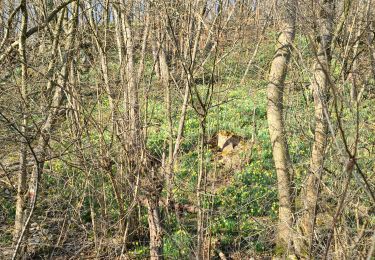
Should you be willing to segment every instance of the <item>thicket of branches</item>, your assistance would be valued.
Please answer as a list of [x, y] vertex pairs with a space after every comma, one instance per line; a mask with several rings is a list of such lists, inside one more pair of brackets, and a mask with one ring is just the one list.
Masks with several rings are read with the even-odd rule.
[[[283, 257], [306, 259], [373, 259], [375, 247], [374, 219], [375, 185], [375, 113], [373, 108], [375, 96], [375, 24], [372, 0], [270, 1], [193, 0], [189, 1], [97, 0], [5, 0], [0, 2], [0, 192], [0, 258], [18, 259], [38, 257], [52, 259], [57, 258], [150, 259], [235, 259]], [[230, 137], [232, 151], [218, 146], [224, 132]]]

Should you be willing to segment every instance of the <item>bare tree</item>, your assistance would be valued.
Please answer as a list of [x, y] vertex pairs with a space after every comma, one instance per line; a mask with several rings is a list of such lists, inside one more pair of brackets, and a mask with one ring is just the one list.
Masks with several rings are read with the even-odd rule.
[[324, 160], [326, 149], [328, 130], [328, 124], [327, 122], [329, 86], [331, 52], [330, 51], [332, 36], [334, 13], [334, 6], [332, 1], [323, 1], [318, 4], [318, 18], [317, 26], [320, 34], [315, 38], [319, 41], [314, 44], [316, 59], [313, 68], [314, 75], [313, 76], [312, 87], [313, 91], [315, 114], [315, 122], [314, 141], [312, 150], [312, 154], [310, 166], [310, 172], [307, 178], [306, 189], [304, 200], [306, 212], [304, 221], [305, 235], [308, 241], [307, 243], [308, 247], [304, 252], [308, 252], [309, 258], [313, 253], [314, 230], [316, 215], [321, 176], [323, 172]]
[[67, 52], [64, 58], [64, 63], [57, 81], [57, 86], [55, 87], [50, 109], [44, 122], [40, 129], [40, 134], [37, 145], [32, 151], [35, 162], [35, 166], [30, 178], [28, 195], [29, 199], [29, 208], [26, 219], [23, 224], [21, 233], [19, 234], [15, 250], [14, 249], [13, 260], [17, 257], [20, 246], [29, 226], [31, 217], [32, 217], [36, 204], [39, 186], [40, 178], [43, 172], [44, 166], [47, 156], [46, 150], [49, 143], [52, 132], [52, 128], [54, 125], [63, 97], [63, 92], [68, 81], [69, 68], [72, 58], [72, 52], [75, 41], [75, 36], [78, 18], [78, 4], [74, 3], [72, 7], [73, 14], [69, 30], [69, 36], [66, 41], [67, 47]]
[[28, 15], [28, 11], [26, 5], [26, 1], [24, 0], [20, 4], [22, 15], [22, 22], [19, 40], [19, 52], [21, 63], [22, 74], [21, 91], [22, 98], [23, 100], [21, 104], [22, 108], [23, 117], [20, 129], [22, 136], [20, 151], [20, 168], [18, 180], [17, 200], [15, 221], [14, 242], [18, 240], [21, 234], [25, 220], [25, 202], [27, 194], [27, 156], [28, 144], [27, 131], [28, 125], [27, 106], [28, 102], [27, 77], [27, 68], [26, 45], [26, 38]]
[[279, 205], [278, 241], [278, 245], [285, 253], [293, 249], [291, 243], [293, 236], [293, 197], [292, 190], [293, 170], [289, 154], [285, 129], [283, 119], [283, 96], [285, 80], [287, 72], [287, 67], [290, 59], [293, 41], [295, 33], [296, 7], [297, 1], [287, 1], [280, 5], [280, 31], [276, 44], [274, 57], [271, 65], [269, 77], [269, 82], [267, 90], [268, 102], [267, 111], [267, 115], [275, 165], [277, 174]]

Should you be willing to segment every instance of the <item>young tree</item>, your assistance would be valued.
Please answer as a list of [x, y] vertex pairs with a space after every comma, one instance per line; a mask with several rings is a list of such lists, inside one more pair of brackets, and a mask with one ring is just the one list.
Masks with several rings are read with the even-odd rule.
[[317, 4], [318, 19], [317, 26], [319, 33], [315, 38], [317, 42], [313, 43], [313, 46], [316, 60], [313, 67], [313, 74], [312, 87], [314, 100], [315, 116], [314, 142], [313, 143], [309, 174], [307, 178], [306, 189], [303, 200], [305, 204], [304, 227], [308, 247], [304, 250], [300, 250], [302, 255], [307, 252], [310, 258], [313, 252], [314, 230], [320, 186], [321, 176], [323, 172], [325, 154], [326, 150], [328, 131], [328, 102], [330, 78], [331, 45], [333, 29], [334, 11], [334, 5], [333, 1], [322, 1]]
[[267, 89], [267, 96], [268, 100], [267, 111], [267, 117], [272, 146], [274, 162], [276, 167], [279, 202], [279, 220], [277, 232], [277, 245], [285, 252], [292, 250], [293, 228], [293, 193], [292, 189], [293, 175], [293, 170], [288, 149], [287, 140], [284, 124], [283, 115], [283, 96], [288, 64], [290, 59], [295, 32], [296, 10], [297, 1], [291, 0], [280, 3], [280, 29], [275, 48], [275, 53], [271, 65], [269, 76], [269, 83]]
[[23, 227], [25, 222], [25, 202], [27, 194], [27, 155], [28, 145], [27, 130], [28, 126], [27, 105], [28, 101], [27, 78], [27, 67], [26, 44], [26, 35], [28, 23], [28, 11], [25, 0], [20, 2], [20, 7], [22, 14], [22, 19], [20, 35], [19, 40], [19, 54], [21, 62], [22, 77], [21, 88], [22, 101], [21, 104], [22, 109], [23, 117], [20, 129], [22, 136], [20, 151], [20, 167], [18, 181], [17, 199], [15, 220], [14, 241], [16, 242], [19, 238], [22, 232]]
[[[78, 19], [78, 4], [74, 3], [72, 6], [73, 13], [69, 28], [69, 36], [65, 42], [67, 50], [62, 68], [57, 80], [57, 85], [54, 89], [53, 97], [51, 103], [51, 107], [47, 114], [46, 118], [40, 129], [38, 141], [35, 147], [31, 151], [34, 157], [35, 165], [30, 178], [28, 195], [29, 203], [28, 211], [24, 217], [25, 218], [22, 222], [22, 230], [20, 234], [18, 234], [17, 243], [14, 250], [13, 259], [17, 257], [21, 244], [29, 226], [31, 218], [35, 209], [39, 186], [40, 179], [43, 172], [45, 162], [47, 158], [47, 154], [46, 150], [50, 140], [54, 124], [55, 124], [57, 115], [62, 102], [65, 88], [68, 81], [68, 76], [71, 64], [73, 51], [73, 47], [75, 43], [75, 36]], [[60, 29], [58, 26], [58, 32]]]

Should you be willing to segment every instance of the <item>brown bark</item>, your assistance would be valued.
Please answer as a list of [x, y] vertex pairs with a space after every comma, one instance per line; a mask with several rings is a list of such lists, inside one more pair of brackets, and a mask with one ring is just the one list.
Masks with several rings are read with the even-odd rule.
[[[360, 58], [360, 44], [362, 35], [364, 30], [363, 25], [369, 17], [370, 5], [370, 1], [368, 1], [366, 5], [362, 4], [357, 7], [357, 13], [354, 19], [357, 20], [358, 28], [355, 38], [355, 43], [353, 47], [353, 59], [352, 68], [349, 77], [351, 80], [351, 90], [350, 92], [351, 102], [354, 103], [357, 101], [359, 92], [359, 86], [361, 81], [360, 72], [359, 62]], [[370, 60], [371, 62], [371, 55]]]
[[161, 194], [162, 186], [158, 177], [155, 169], [151, 167], [151, 178], [152, 182], [149, 188], [150, 188], [147, 197], [148, 221], [149, 226], [150, 244], [150, 260], [156, 260], [163, 259], [163, 233], [162, 229], [161, 218], [159, 208], [159, 199]]
[[161, 78], [160, 77], [161, 71], [160, 73], [159, 57], [158, 59], [159, 48], [158, 50], [156, 42], [155, 37], [154, 33], [151, 40], [152, 56], [153, 54], [154, 68], [155, 74], [157, 79]]
[[[124, 37], [124, 43], [126, 50], [126, 59], [125, 68], [127, 83], [127, 101], [129, 120], [128, 122], [129, 126], [129, 137], [127, 141], [129, 149], [127, 152], [129, 157], [128, 166], [129, 177], [131, 185], [134, 185], [135, 181], [135, 176], [139, 175], [143, 178], [143, 166], [145, 162], [144, 153], [143, 138], [141, 128], [139, 96], [135, 64], [135, 52], [133, 40], [133, 34], [129, 17], [128, 19], [129, 14], [123, 12], [122, 19], [122, 25]], [[134, 213], [128, 219], [127, 225], [130, 225], [127, 230], [131, 229], [129, 233], [131, 233], [136, 228], [128, 223], [136, 224], [136, 217]]]
[[78, 19], [78, 6], [75, 2], [72, 7], [73, 13], [73, 17], [68, 34], [69, 36], [66, 41], [67, 43], [67, 52], [64, 61], [65, 62], [61, 71], [55, 88], [50, 110], [48, 112], [46, 119], [40, 129], [40, 135], [35, 148], [32, 152], [35, 160], [35, 166], [30, 178], [28, 195], [29, 203], [29, 212], [24, 224], [20, 235], [17, 242], [16, 248], [13, 255], [13, 259], [16, 259], [19, 252], [19, 248], [26, 233], [35, 208], [39, 187], [40, 178], [43, 172], [44, 164], [47, 157], [47, 152], [46, 152], [50, 139], [52, 130], [63, 99], [63, 91], [66, 87], [73, 51], [73, 47], [75, 40], [75, 35]]
[[333, 1], [322, 1], [319, 5], [319, 28], [320, 34], [318, 38], [317, 46], [316, 61], [313, 68], [314, 73], [312, 85], [314, 101], [315, 117], [315, 123], [314, 140], [310, 165], [310, 171], [307, 179], [305, 196], [304, 200], [306, 212], [304, 218], [305, 237], [307, 241], [308, 248], [300, 250], [303, 255], [307, 253], [311, 256], [313, 246], [315, 221], [319, 191], [319, 184], [323, 170], [328, 131], [328, 125], [326, 117], [326, 113], [328, 113], [329, 76], [330, 50], [332, 35], [333, 13]]
[[344, 208], [346, 198], [348, 194], [349, 186], [353, 171], [356, 163], [354, 158], [349, 158], [343, 167], [343, 171], [345, 178], [343, 186], [343, 190], [340, 193], [340, 198], [337, 204], [335, 213], [333, 217], [331, 229], [328, 232], [328, 237], [326, 242], [326, 246], [323, 259], [325, 260], [329, 257], [328, 256], [329, 251], [331, 242], [334, 235], [334, 231], [338, 223], [338, 220], [341, 215]]
[[163, 250], [162, 232], [160, 222], [161, 224], [158, 205], [156, 202], [157, 198], [155, 199], [150, 199], [148, 202], [148, 218], [150, 238], [150, 259], [152, 260], [163, 259], [163, 253], [162, 248]]
[[293, 171], [290, 159], [285, 132], [283, 117], [283, 99], [284, 85], [287, 72], [287, 68], [291, 54], [292, 43], [294, 39], [295, 30], [296, 8], [296, 1], [290, 0], [284, 2], [281, 7], [281, 29], [277, 40], [275, 54], [271, 66], [269, 77], [269, 82], [267, 90], [268, 101], [267, 110], [267, 116], [273, 152], [273, 156], [277, 174], [279, 205], [279, 218], [277, 232], [277, 247], [284, 252], [291, 249], [291, 242], [293, 235], [292, 231], [293, 219], [292, 179]]
[[169, 136], [168, 139], [168, 156], [166, 164], [166, 173], [167, 195], [167, 201], [174, 198], [171, 198], [172, 184], [173, 172], [173, 125], [172, 116], [171, 91], [169, 69], [168, 63], [167, 61], [165, 43], [160, 40], [159, 43], [159, 54], [160, 78], [162, 83], [166, 90], [165, 101], [167, 116]]
[[126, 48], [126, 54], [127, 58], [126, 67], [126, 73], [128, 85], [128, 89], [127, 89], [129, 101], [129, 107], [130, 133], [131, 145], [132, 149], [136, 149], [137, 151], [141, 151], [142, 144], [140, 143], [141, 139], [141, 124], [139, 110], [140, 105], [139, 102], [139, 93], [137, 83], [135, 64], [133, 36], [133, 33], [131, 28], [131, 24], [125, 13], [122, 17], [123, 21], [122, 21], [124, 36], [124, 40]]
[[[127, 83], [127, 92], [129, 116], [130, 136], [129, 141], [130, 163], [129, 168], [131, 173], [140, 176], [143, 181], [151, 181], [153, 184], [142, 188], [149, 189], [147, 199], [148, 217], [150, 241], [150, 259], [162, 259], [163, 237], [162, 233], [161, 220], [159, 210], [159, 199], [161, 191], [161, 186], [154, 183], [158, 178], [153, 179], [156, 174], [156, 170], [152, 167], [151, 177], [147, 171], [149, 165], [153, 160], [147, 156], [147, 151], [145, 145], [144, 146], [146, 135], [142, 130], [140, 109], [139, 90], [139, 85], [144, 69], [144, 61], [145, 57], [149, 26], [149, 19], [147, 16], [142, 39], [142, 46], [140, 56], [140, 61], [136, 64], [135, 53], [135, 47], [133, 26], [129, 16], [123, 13], [122, 18], [122, 26], [124, 37], [124, 43], [126, 50], [126, 67], [125, 67]], [[134, 176], [130, 176], [132, 184]], [[135, 69], [138, 64], [138, 71]]]
[[204, 156], [205, 148], [204, 150], [205, 145], [206, 125], [206, 120], [205, 116], [199, 120], [201, 120], [200, 127], [200, 137], [199, 154], [198, 152], [199, 158], [199, 165], [197, 185], [197, 191], [196, 189], [197, 197], [197, 205], [198, 209], [197, 216], [197, 247], [196, 258], [197, 260], [204, 259], [204, 246], [205, 238], [204, 229], [205, 231], [204, 222], [204, 212], [202, 207], [203, 205], [203, 195], [205, 190], [206, 174], [204, 166]]
[[27, 27], [28, 13], [25, 0], [22, 0], [20, 6], [21, 6], [22, 18], [20, 35], [19, 40], [19, 54], [21, 62], [21, 82], [21, 87], [22, 103], [21, 105], [23, 117], [21, 125], [20, 130], [22, 134], [22, 138], [20, 148], [20, 157], [19, 164], [18, 185], [17, 191], [16, 212], [15, 219], [14, 242], [16, 242], [21, 234], [25, 219], [25, 209], [26, 211], [25, 203], [27, 191], [27, 156], [27, 148], [28, 144], [27, 131], [28, 120], [27, 111], [28, 106], [27, 105], [27, 70], [26, 47], [26, 35]]
[[[98, 25], [94, 20], [93, 13], [94, 7], [93, 9], [93, 4], [90, 0], [86, 8], [92, 12], [88, 15], [88, 19], [93, 33], [93, 37], [96, 44], [97, 49], [100, 58], [101, 72], [104, 82], [106, 92], [108, 96], [109, 106], [111, 110], [113, 128], [115, 128], [116, 116], [115, 97], [115, 93], [110, 85], [110, 81], [108, 71], [107, 47], [107, 36], [108, 20], [108, 15], [105, 10], [108, 10], [108, 8], [104, 8], [103, 11], [104, 12], [103, 16], [107, 18], [105, 21], [105, 25], [104, 36], [98, 34], [99, 30]], [[108, 2], [106, 0], [106, 6], [108, 6]]]
[[[369, 24], [369, 32], [367, 33], [366, 42], [368, 46], [368, 50], [370, 58], [371, 67], [372, 71], [372, 77], [375, 78], [375, 48], [374, 44], [375, 40], [375, 35], [372, 33], [375, 29], [374, 27], [375, 23], [374, 21], [370, 21], [366, 20]], [[368, 3], [366, 19], [369, 19], [370, 16], [372, 12], [373, 12], [371, 8], [372, 6], [372, 2], [373, 1], [369, 0]]]

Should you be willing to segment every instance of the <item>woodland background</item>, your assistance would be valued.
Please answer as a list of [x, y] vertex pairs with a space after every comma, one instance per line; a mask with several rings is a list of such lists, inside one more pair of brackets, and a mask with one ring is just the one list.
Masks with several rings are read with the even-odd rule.
[[189, 1], [173, 0], [1, 0], [0, 5], [0, 225], [0, 259], [171, 259], [373, 259], [375, 247], [375, 110], [375, 13], [373, 0], [326, 0], [314, 1], [292, 0], [193, 0]]

